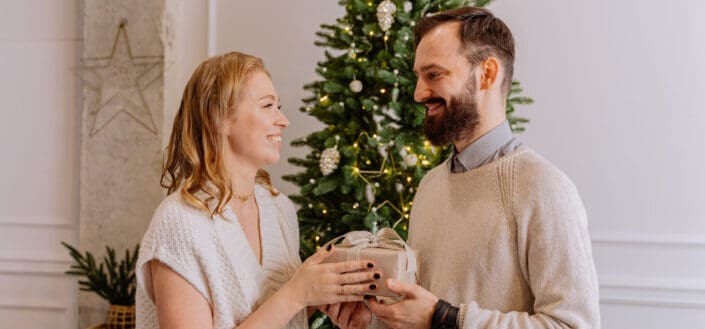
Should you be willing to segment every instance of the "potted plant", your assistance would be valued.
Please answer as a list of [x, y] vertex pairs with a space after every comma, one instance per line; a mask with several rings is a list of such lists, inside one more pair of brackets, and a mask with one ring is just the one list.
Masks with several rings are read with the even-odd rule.
[[83, 254], [74, 247], [62, 241], [63, 246], [67, 248], [74, 261], [69, 270], [64, 273], [81, 277], [79, 281], [80, 291], [92, 291], [110, 303], [110, 307], [105, 326], [110, 329], [135, 329], [135, 293], [136, 289], [135, 266], [139, 250], [139, 243], [132, 254], [128, 248], [125, 252], [123, 259], [117, 260], [115, 250], [106, 245], [106, 253], [101, 262], [97, 263], [95, 258], [88, 250]]

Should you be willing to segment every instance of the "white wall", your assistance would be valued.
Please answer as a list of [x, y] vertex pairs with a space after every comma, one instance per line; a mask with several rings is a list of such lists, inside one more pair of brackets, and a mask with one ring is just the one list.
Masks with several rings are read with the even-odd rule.
[[[705, 170], [705, 139], [702, 132], [705, 122], [702, 97], [705, 88], [705, 1], [691, 0], [665, 3], [652, 0], [593, 1], [523, 0], [498, 0], [490, 7], [510, 25], [518, 42], [517, 75], [536, 102], [533, 106], [520, 108], [520, 114], [532, 119], [522, 139], [560, 166], [576, 182], [588, 210], [595, 257], [600, 281], [604, 328], [705, 328]], [[262, 57], [271, 71], [286, 111], [292, 123], [285, 136], [286, 142], [321, 128], [318, 122], [297, 112], [304, 94], [302, 85], [313, 80], [316, 61], [322, 57], [322, 50], [312, 44], [319, 24], [332, 22], [344, 12], [337, 2], [320, 0], [299, 2], [269, 0], [234, 2], [217, 0], [217, 29], [211, 37], [218, 53], [233, 50], [249, 52]], [[296, 168], [283, 163], [271, 168], [274, 176], [296, 172]], [[300, 149], [284, 148], [283, 159], [295, 154], [303, 154]], [[285, 193], [296, 191], [292, 185], [283, 184]]]
[[497, 0], [491, 8], [510, 25], [518, 42], [517, 76], [537, 103], [523, 112], [533, 120], [522, 138], [557, 164], [574, 180], [580, 191], [589, 214], [594, 253], [600, 281], [604, 328], [705, 328], [705, 170], [704, 105], [702, 98], [705, 92], [705, 1], [691, 0], [665, 3], [652, 0], [593, 1], [519, 0]]
[[11, 324], [15, 328], [76, 328], [77, 286], [74, 279], [62, 274], [69, 267], [69, 257], [60, 245], [60, 241], [67, 241], [75, 245], [77, 241], [79, 147], [81, 110], [79, 81], [70, 69], [78, 64], [80, 53], [80, 0], [47, 1], [33, 0], [29, 1], [0, 1], [0, 92], [2, 120], [0, 120], [0, 148], [3, 154], [0, 166], [0, 175], [3, 187], [0, 191], [0, 324]]

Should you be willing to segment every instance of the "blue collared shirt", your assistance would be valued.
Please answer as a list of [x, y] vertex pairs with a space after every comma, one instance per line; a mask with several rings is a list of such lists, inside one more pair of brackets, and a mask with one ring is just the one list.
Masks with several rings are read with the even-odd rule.
[[459, 153], [455, 149], [450, 162], [449, 160], [451, 173], [458, 173], [477, 168], [500, 158], [505, 155], [510, 153], [523, 144], [513, 135], [513, 134], [506, 120], [488, 132]]

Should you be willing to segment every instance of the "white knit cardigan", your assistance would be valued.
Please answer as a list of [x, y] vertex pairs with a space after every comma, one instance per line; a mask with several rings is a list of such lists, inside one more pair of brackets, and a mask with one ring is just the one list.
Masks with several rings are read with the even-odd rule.
[[[150, 260], [157, 259], [168, 266], [192, 285], [209, 302], [213, 316], [213, 329], [234, 328], [242, 322], [279, 288], [291, 278], [301, 263], [299, 256], [298, 224], [295, 209], [291, 201], [282, 194], [275, 197], [262, 186], [256, 185], [255, 196], [259, 208], [262, 239], [262, 265], [258, 262], [232, 210], [227, 206], [222, 215], [216, 215], [212, 220], [206, 212], [194, 208], [185, 203], [178, 192], [168, 195], [158, 208], [142, 241], [136, 272], [138, 287], [136, 295], [137, 329], [154, 329], [159, 327], [153, 295], [149, 265]], [[285, 328], [298, 329], [307, 328], [305, 310], [296, 315]]]

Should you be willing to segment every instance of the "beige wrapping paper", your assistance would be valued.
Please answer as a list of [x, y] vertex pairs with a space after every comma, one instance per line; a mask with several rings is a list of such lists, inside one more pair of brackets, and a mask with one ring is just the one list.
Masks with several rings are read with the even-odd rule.
[[388, 290], [386, 284], [386, 278], [393, 278], [407, 283], [416, 284], [416, 271], [417, 267], [416, 254], [398, 235], [393, 229], [385, 228], [375, 234], [365, 231], [353, 231], [332, 240], [323, 247], [334, 243], [334, 252], [323, 261], [325, 263], [340, 262], [352, 260], [369, 260], [375, 263], [374, 271], [378, 271], [383, 274], [375, 291], [367, 294], [378, 296], [391, 297], [400, 297], [399, 295]]

